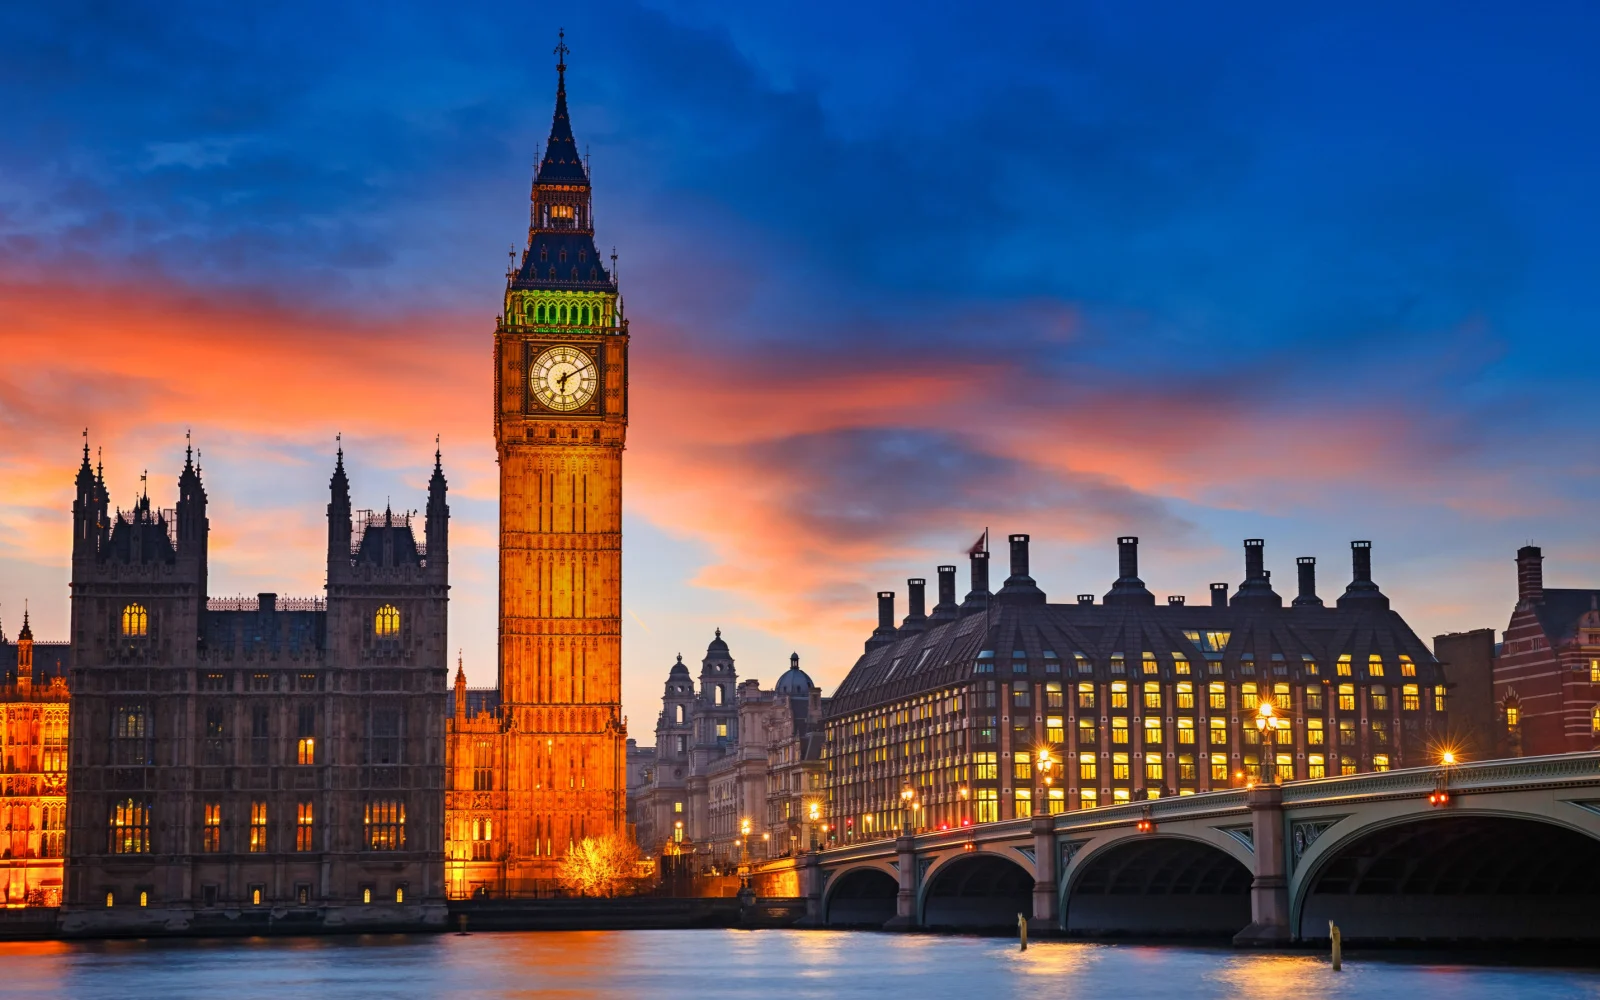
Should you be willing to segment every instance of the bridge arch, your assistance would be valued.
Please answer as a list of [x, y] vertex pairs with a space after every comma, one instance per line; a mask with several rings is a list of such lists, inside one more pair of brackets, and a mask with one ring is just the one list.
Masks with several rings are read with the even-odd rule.
[[1355, 816], [1329, 829], [1306, 854], [1292, 882], [1291, 929], [1300, 940], [1327, 938], [1330, 918], [1348, 940], [1600, 940], [1600, 924], [1592, 916], [1600, 906], [1600, 837], [1580, 823], [1528, 810], [1454, 807], [1444, 810], [1410, 811], [1361, 822]]
[[1172, 833], [1113, 837], [1093, 846], [1072, 867], [1063, 883], [1060, 907], [1062, 929], [1071, 934], [1098, 936], [1120, 935], [1229, 937], [1251, 923], [1250, 885], [1253, 877], [1250, 865], [1240, 858], [1241, 844], [1231, 849], [1216, 841], [1227, 834], [1208, 831], [1217, 837]]
[[895, 916], [898, 891], [898, 876], [886, 866], [866, 864], [845, 869], [829, 879], [824, 895], [822, 912], [824, 926], [879, 929]]
[[1035, 875], [1021, 857], [1012, 858], [999, 850], [952, 854], [930, 868], [924, 876], [919, 902], [919, 925], [931, 929], [960, 930], [1015, 930], [1017, 913], [1032, 917]]

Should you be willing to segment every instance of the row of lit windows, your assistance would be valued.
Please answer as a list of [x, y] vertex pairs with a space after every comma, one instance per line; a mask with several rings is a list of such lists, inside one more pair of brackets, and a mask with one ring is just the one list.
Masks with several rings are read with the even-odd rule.
[[[109, 852], [115, 854], [151, 854], [149, 803], [131, 798], [113, 804], [109, 819]], [[366, 803], [364, 817], [364, 843], [369, 851], [390, 851], [403, 849], [405, 845], [405, 805], [392, 799]], [[269, 849], [269, 819], [267, 801], [252, 801], [249, 808], [247, 850], [251, 853], [266, 853]], [[221, 852], [222, 808], [221, 803], [209, 802], [202, 806], [201, 849], [207, 853]], [[301, 800], [296, 806], [294, 821], [296, 851], [314, 850], [314, 802]]]
[[[1232, 635], [1228, 631], [1186, 631], [1185, 636], [1206, 652], [1220, 653]], [[976, 673], [993, 673], [995, 650], [982, 650], [976, 656], [974, 669]], [[1382, 655], [1374, 653], [1367, 657], [1367, 676], [1375, 678], [1384, 677], [1386, 668]], [[1159, 674], [1160, 667], [1154, 652], [1143, 652], [1140, 657], [1140, 671], [1147, 676]], [[1171, 654], [1174, 673], [1180, 676], [1191, 676], [1191, 667], [1186, 654], [1174, 650]], [[1112, 653], [1109, 658], [1109, 670], [1112, 675], [1127, 675], [1127, 660], [1123, 653]], [[1338, 676], [1353, 676], [1352, 654], [1340, 654], [1335, 663], [1335, 671]], [[1416, 677], [1416, 664], [1408, 655], [1400, 654], [1398, 658], [1401, 677]], [[1027, 655], [1025, 650], [1013, 650], [1011, 668], [1013, 673], [1027, 672]], [[1301, 665], [1305, 675], [1316, 676], [1320, 674], [1320, 666], [1310, 654], [1301, 654]], [[1074, 652], [1073, 658], [1078, 674], [1093, 673], [1093, 664], [1082, 652]], [[1053, 650], [1044, 650], [1045, 674], [1059, 673], [1059, 658]], [[1240, 661], [1241, 672], [1254, 673], [1255, 663], [1253, 654], [1245, 654]], [[1222, 673], [1222, 663], [1211, 659], [1208, 672], [1215, 674]], [[1286, 667], [1286, 661], [1274, 660], [1275, 667]]]
[[[253, 906], [262, 906], [270, 901], [264, 883], [251, 883], [247, 888], [249, 904]], [[308, 905], [312, 900], [311, 883], [296, 883], [294, 901], [298, 905]], [[130, 897], [139, 907], [147, 907], [151, 900], [151, 890], [138, 887]], [[203, 901], [206, 906], [217, 905], [216, 885], [205, 885], [203, 889]], [[394, 884], [393, 897], [396, 903], [404, 903], [408, 882], [398, 882]], [[363, 904], [371, 904], [374, 900], [375, 886], [363, 885], [360, 889]], [[103, 902], [107, 908], [117, 906], [118, 896], [117, 890], [106, 890]]]
[[[133, 603], [124, 607], [121, 616], [121, 633], [125, 638], [148, 637], [149, 621], [149, 611], [139, 603]], [[377, 636], [386, 637], [398, 635], [400, 631], [401, 615], [398, 609], [390, 604], [384, 604], [376, 611], [374, 619], [374, 631]]]

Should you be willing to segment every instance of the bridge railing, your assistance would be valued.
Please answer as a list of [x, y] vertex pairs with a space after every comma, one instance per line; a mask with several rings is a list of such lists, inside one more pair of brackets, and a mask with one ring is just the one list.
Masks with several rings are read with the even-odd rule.
[[[1591, 782], [1600, 775], [1600, 751], [1530, 757], [1497, 759], [1286, 782], [1282, 785], [1284, 805], [1304, 806], [1317, 803], [1428, 794], [1446, 774], [1450, 789], [1463, 792], [1521, 785], [1555, 785]], [[1054, 817], [1057, 834], [1068, 834], [1135, 823], [1146, 818], [1159, 822], [1247, 812], [1247, 788], [1231, 788], [1182, 796], [1173, 796], [1061, 813]], [[1028, 835], [1032, 826], [1030, 817], [940, 831], [922, 831], [916, 836], [919, 850], [966, 843], [1011, 839]], [[893, 837], [835, 847], [822, 853], [830, 864], [894, 853]]]

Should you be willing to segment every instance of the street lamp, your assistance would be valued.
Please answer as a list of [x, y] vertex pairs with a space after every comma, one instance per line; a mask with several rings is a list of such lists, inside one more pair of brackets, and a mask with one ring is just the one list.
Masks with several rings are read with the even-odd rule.
[[904, 804], [903, 811], [903, 833], [909, 836], [912, 832], [912, 803], [915, 793], [908, 783], [901, 791], [901, 797]]
[[1272, 784], [1276, 782], [1275, 731], [1283, 721], [1276, 717], [1272, 700], [1265, 700], [1260, 703], [1256, 718], [1256, 725], [1262, 736], [1263, 754], [1264, 759], [1263, 764], [1266, 769], [1262, 773], [1261, 784]]
[[1041, 746], [1037, 752], [1038, 768], [1044, 783], [1044, 794], [1035, 807], [1035, 815], [1046, 815], [1048, 810], [1048, 798], [1053, 779], [1051, 773], [1054, 763], [1051, 752], [1048, 746]]
[[818, 845], [817, 828], [820, 817], [820, 803], [816, 801], [812, 801], [808, 807], [808, 816], [811, 826], [811, 850], [814, 852], [818, 850]]
[[740, 822], [740, 828], [741, 838], [737, 845], [741, 847], [741, 860], [748, 863], [748, 840], [751, 829], [751, 821], [747, 818], [742, 818]]
[[959, 787], [958, 792], [961, 802], [961, 825], [966, 826], [970, 824], [970, 814], [968, 805], [969, 793], [968, 787], [964, 784]]

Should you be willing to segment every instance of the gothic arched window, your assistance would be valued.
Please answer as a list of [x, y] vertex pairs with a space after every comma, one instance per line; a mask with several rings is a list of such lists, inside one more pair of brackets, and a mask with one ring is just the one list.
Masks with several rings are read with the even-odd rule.
[[145, 607], [136, 603], [126, 605], [122, 612], [121, 625], [121, 634], [125, 637], [145, 637], [148, 633], [148, 613]]
[[397, 636], [399, 634], [401, 617], [398, 609], [392, 605], [386, 604], [378, 609], [375, 616], [375, 634], [381, 637]]
[[676, 706], [675, 713], [675, 723], [682, 725], [685, 721], [685, 707], [681, 704]]
[[719, 684], [714, 686], [714, 703], [719, 706], [724, 705], [724, 686]]

